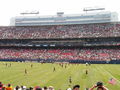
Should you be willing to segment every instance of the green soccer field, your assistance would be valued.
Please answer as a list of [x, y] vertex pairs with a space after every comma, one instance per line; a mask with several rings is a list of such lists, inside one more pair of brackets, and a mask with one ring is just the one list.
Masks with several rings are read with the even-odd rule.
[[[70, 83], [69, 82], [69, 78], [71, 75], [72, 81], [71, 87], [76, 84], [78, 84], [81, 86], [81, 90], [85, 90], [85, 88], [89, 88], [93, 86], [97, 81], [103, 81], [105, 86], [109, 88], [109, 90], [120, 90], [120, 65], [110, 65], [96, 64], [89, 66], [87, 66], [83, 64], [75, 65], [76, 64], [71, 64], [67, 65], [67, 68], [63, 67], [63, 68], [58, 64], [49, 64], [31, 63], [18, 63], [13, 62], [11, 63], [11, 67], [9, 66], [10, 62], [7, 62], [7, 66], [6, 67], [6, 62], [0, 62], [0, 81], [4, 83], [2, 84], [6, 84], [11, 83], [14, 88], [17, 85], [24, 85], [29, 87], [30, 86], [42, 86], [40, 87], [47, 86], [54, 86], [55, 90], [60, 90], [58, 89], [65, 90], [69, 87]], [[118, 84], [114, 85], [108, 84], [108, 80], [111, 78], [112, 78], [116, 79], [117, 83]], [[85, 74], [86, 69], [88, 69], [88, 75]], [[56, 69], [56, 71], [54, 73], [53, 70], [54, 66]], [[27, 74], [25, 74], [25, 73], [25, 68], [27, 72]], [[31, 69], [31, 64], [33, 64], [33, 66]]]

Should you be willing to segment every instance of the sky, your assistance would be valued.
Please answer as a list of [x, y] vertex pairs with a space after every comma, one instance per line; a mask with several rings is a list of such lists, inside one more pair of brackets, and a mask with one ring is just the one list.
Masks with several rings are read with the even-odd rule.
[[107, 10], [105, 11], [117, 12], [120, 16], [120, 0], [0, 0], [0, 26], [8, 26], [10, 22], [10, 19], [11, 17], [20, 16], [20, 13], [26, 11], [35, 11], [35, 10], [39, 11], [40, 14], [38, 15], [56, 15], [56, 12], [64, 12], [66, 14], [80, 14], [83, 10], [83, 8], [88, 7], [97, 7], [95, 6], [102, 7], [103, 7]]

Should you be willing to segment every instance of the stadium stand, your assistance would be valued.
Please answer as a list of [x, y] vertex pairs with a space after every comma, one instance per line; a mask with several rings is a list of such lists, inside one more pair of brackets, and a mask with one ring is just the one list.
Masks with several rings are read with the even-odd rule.
[[[15, 59], [15, 61], [24, 60], [40, 60], [52, 62], [53, 61], [68, 61], [72, 63], [73, 62], [86, 63], [83, 61], [89, 61], [98, 63], [98, 61], [103, 61], [102, 63], [112, 63], [117, 60], [120, 61], [120, 57], [119, 53], [120, 51], [119, 47], [115, 49], [111, 48], [110, 49], [106, 48], [102, 49], [101, 48], [93, 49], [87, 48], [87, 46], [92, 47], [98, 47], [107, 46], [105, 47], [113, 46], [115, 47], [120, 45], [120, 39], [119, 41], [120, 33], [120, 24], [116, 22], [112, 23], [108, 23], [90, 24], [68, 25], [64, 25], [40, 26], [12, 26], [0, 27], [0, 59], [3, 60], [9, 61]], [[20, 48], [2, 48], [5, 47], [12, 47], [10, 46], [15, 46]], [[37, 47], [39, 45], [40, 49], [34, 49], [30, 47]], [[54, 48], [50, 49], [47, 47], [51, 47], [49, 46], [54, 47]], [[29, 47], [29, 49], [23, 48], [24, 47]], [[43, 48], [42, 50], [40, 46], [44, 47], [44, 50]], [[68, 47], [65, 50], [64, 47]], [[59, 50], [59, 47], [63, 47], [61, 48]], [[76, 48], [71, 48], [73, 47], [78, 47]], [[56, 50], [55, 48], [56, 46], [57, 48]]]
[[44, 39], [53, 38], [78, 38], [95, 37], [119, 37], [120, 35], [120, 24], [110, 23], [106, 23], [104, 24], [92, 24], [70, 25], [60, 25], [54, 26], [56, 25], [50, 26], [28, 26], [14, 27], [10, 26], [8, 27], [0, 27], [0, 39], [37, 39], [46, 38]]
[[103, 61], [118, 60], [120, 59], [120, 49], [0, 49], [0, 59], [23, 59], [30, 60], [35, 59], [35, 60], [39, 59], [44, 60], [59, 60], [57, 61], [62, 60], [84, 60], [89, 61], [89, 60], [93, 61], [97, 60], [98, 61]]

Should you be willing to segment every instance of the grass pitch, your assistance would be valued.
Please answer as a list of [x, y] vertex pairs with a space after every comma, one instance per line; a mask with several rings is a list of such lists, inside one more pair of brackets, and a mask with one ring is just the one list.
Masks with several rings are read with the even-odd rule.
[[[27, 63], [13, 62], [0, 62], [0, 81], [4, 83], [5, 84], [11, 83], [14, 88], [17, 85], [24, 85], [28, 87], [31, 86], [42, 86], [40, 87], [47, 86], [54, 86], [55, 90], [60, 90], [58, 89], [65, 90], [70, 86], [68, 85], [74, 86], [72, 85], [78, 84], [81, 86], [81, 90], [85, 90], [85, 88], [89, 88], [93, 86], [96, 82], [101, 81], [102, 81], [107, 88], [109, 88], [109, 90], [120, 90], [120, 65], [116, 65], [100, 64], [92, 64], [91, 66], [87, 66], [83, 64], [67, 64], [67, 68], [65, 68], [65, 64], [63, 68], [58, 64], [50, 64], [32, 63]], [[112, 78], [116, 79], [116, 85], [112, 85], [108, 83], [108, 82], [110, 78]], [[72, 84], [69, 83], [69, 78], [71, 75], [72, 83]], [[86, 68], [88, 71], [88, 75], [85, 74]], [[56, 71], [54, 73], [53, 70], [55, 66]], [[25, 69], [27, 70], [27, 74], [25, 74]], [[33, 67], [31, 67], [31, 64], [33, 64]], [[11, 67], [9, 66], [10, 64], [11, 63]], [[7, 67], [6, 64], [6, 63], [7, 63]]]

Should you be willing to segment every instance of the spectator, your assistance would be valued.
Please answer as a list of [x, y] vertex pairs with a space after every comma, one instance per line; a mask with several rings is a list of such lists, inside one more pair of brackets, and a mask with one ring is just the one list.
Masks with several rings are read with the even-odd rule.
[[65, 90], [73, 90], [70, 88], [71, 86], [70, 84], [68, 89]]
[[48, 89], [49, 90], [54, 90], [54, 87], [53, 86], [49, 86]]
[[80, 90], [80, 85], [75, 85], [74, 87], [73, 85], [73, 90]]
[[0, 86], [3, 87], [2, 81], [1, 83], [0, 81]]
[[44, 86], [43, 90], [47, 90], [47, 88], [48, 87]]
[[33, 87], [29, 87], [29, 90], [33, 90]]
[[42, 90], [42, 88], [38, 86], [36, 86], [34, 90]]
[[20, 88], [21, 87], [17, 86], [13, 89], [16, 90], [20, 90]]
[[103, 84], [102, 82], [96, 82], [98, 83], [88, 90], [95, 90], [93, 89], [97, 88], [97, 90], [108, 90]]
[[6, 90], [12, 90], [12, 88], [11, 84], [8, 84], [7, 88], [6, 86]]
[[3, 90], [3, 87], [1, 83], [0, 86], [0, 90]]

